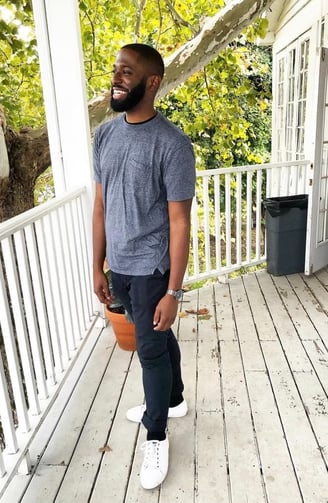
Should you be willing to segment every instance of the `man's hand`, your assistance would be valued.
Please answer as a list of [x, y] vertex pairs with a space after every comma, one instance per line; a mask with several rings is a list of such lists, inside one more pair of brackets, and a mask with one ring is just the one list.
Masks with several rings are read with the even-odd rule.
[[98, 272], [94, 272], [93, 278], [94, 282], [94, 292], [97, 296], [100, 302], [105, 304], [109, 304], [109, 305], [113, 302], [114, 298], [111, 295], [109, 289], [108, 281], [106, 276], [104, 272], [102, 271], [96, 271]]
[[166, 331], [171, 327], [175, 320], [177, 314], [178, 308], [178, 301], [171, 295], [166, 294], [159, 302], [157, 306], [154, 314], [153, 323], [155, 331]]

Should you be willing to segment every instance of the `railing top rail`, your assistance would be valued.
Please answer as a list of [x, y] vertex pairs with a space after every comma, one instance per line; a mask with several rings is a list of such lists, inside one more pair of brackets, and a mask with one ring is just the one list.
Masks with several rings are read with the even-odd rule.
[[213, 176], [219, 174], [227, 174], [231, 173], [252, 171], [259, 170], [266, 170], [276, 168], [286, 167], [293, 166], [307, 166], [313, 162], [310, 160], [295, 160], [291, 161], [272, 163], [268, 163], [249, 165], [239, 166], [235, 166], [205, 170], [197, 170], [197, 176]]
[[5, 222], [0, 223], [0, 240], [4, 239], [21, 229], [37, 220], [52, 211], [66, 203], [75, 199], [85, 192], [85, 187], [79, 187], [42, 204], [5, 221]]

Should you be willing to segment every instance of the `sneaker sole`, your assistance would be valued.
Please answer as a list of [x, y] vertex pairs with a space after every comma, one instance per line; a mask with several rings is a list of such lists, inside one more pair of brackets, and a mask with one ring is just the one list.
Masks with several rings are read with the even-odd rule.
[[[188, 412], [188, 408], [186, 402], [182, 402], [184, 403], [184, 407], [182, 408], [181, 406], [181, 412], [175, 411], [173, 410], [176, 408], [169, 408], [168, 417], [169, 418], [180, 418], [186, 416]], [[127, 411], [126, 416], [129, 421], [137, 423], [141, 423], [142, 416], [139, 418], [129, 416], [129, 411]], [[145, 409], [143, 409], [142, 411], [142, 415], [143, 413]]]

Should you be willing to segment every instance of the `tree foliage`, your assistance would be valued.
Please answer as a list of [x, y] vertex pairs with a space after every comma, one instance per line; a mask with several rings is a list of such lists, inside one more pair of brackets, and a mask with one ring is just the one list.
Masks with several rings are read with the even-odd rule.
[[35, 127], [44, 124], [44, 112], [42, 90], [40, 79], [38, 56], [33, 21], [31, 0], [17, 0], [10, 2], [4, 2], [0, 7], [0, 79], [1, 93], [0, 102], [6, 112], [8, 125], [16, 129], [26, 126]]
[[198, 156], [198, 169], [208, 169], [226, 166], [249, 164], [264, 162], [268, 157], [270, 147], [271, 129], [271, 58], [264, 49], [259, 49], [241, 38], [232, 44], [201, 72], [196, 74], [162, 101], [161, 107], [172, 120], [180, 125], [193, 140]]

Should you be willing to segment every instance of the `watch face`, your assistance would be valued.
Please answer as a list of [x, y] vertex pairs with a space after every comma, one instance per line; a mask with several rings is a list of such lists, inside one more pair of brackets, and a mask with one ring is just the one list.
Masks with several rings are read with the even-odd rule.
[[177, 300], [181, 300], [183, 295], [183, 290], [178, 290], [175, 292], [175, 296]]
[[168, 289], [167, 292], [168, 294], [173, 296], [177, 301], [181, 300], [184, 291], [180, 289], [181, 290], [176, 290]]

